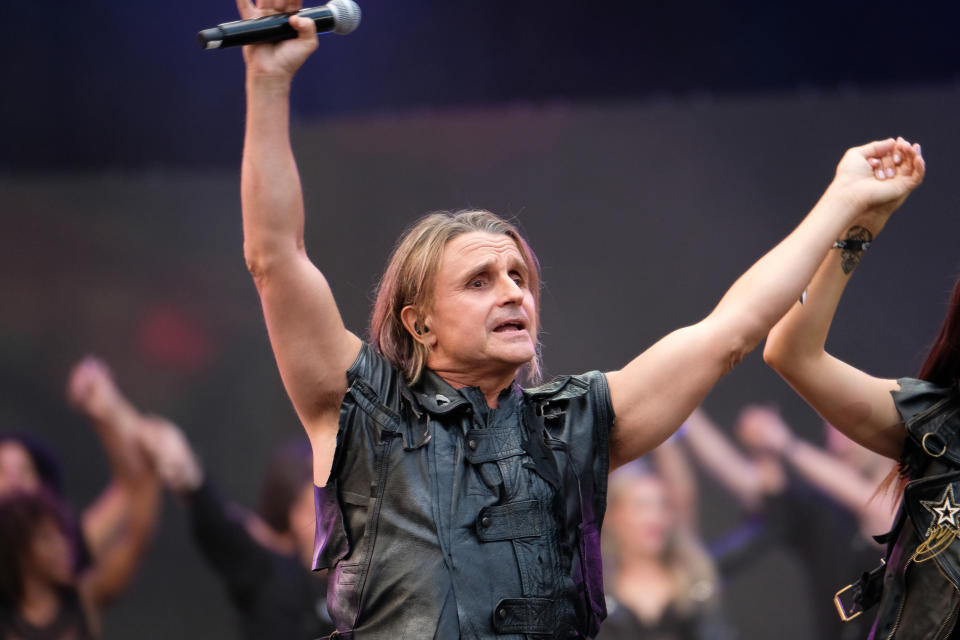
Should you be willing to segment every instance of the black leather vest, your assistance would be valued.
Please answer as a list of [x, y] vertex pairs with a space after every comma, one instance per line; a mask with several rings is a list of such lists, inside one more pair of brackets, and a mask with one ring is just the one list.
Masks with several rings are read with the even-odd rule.
[[314, 569], [329, 568], [328, 606], [341, 638], [592, 638], [606, 614], [603, 597], [599, 533], [605, 507], [609, 434], [613, 418], [605, 376], [598, 372], [565, 377], [533, 390], [514, 387], [501, 393], [497, 410], [490, 410], [478, 388], [455, 389], [429, 370], [410, 388], [384, 358], [365, 345], [347, 375], [350, 387], [342, 406], [336, 453], [328, 485], [316, 489], [317, 523]]
[[902, 389], [892, 392], [907, 431], [902, 460], [910, 474], [911, 480], [906, 487], [893, 531], [877, 539], [889, 541], [879, 611], [869, 637], [873, 639], [932, 640], [951, 638], [954, 632], [960, 603], [960, 539], [949, 537], [940, 553], [915, 555], [919, 546], [942, 525], [949, 529], [960, 523], [960, 393], [955, 389], [942, 388], [921, 380], [905, 378], [898, 381]]

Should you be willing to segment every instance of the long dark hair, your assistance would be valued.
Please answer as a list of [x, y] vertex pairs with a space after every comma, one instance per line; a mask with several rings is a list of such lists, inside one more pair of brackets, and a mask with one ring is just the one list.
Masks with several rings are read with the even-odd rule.
[[38, 526], [48, 520], [54, 521], [67, 536], [69, 531], [69, 522], [65, 510], [49, 491], [42, 490], [36, 493], [15, 492], [0, 498], [0, 607], [15, 609], [23, 596], [23, 562], [31, 554], [31, 545]]
[[919, 378], [943, 387], [956, 387], [960, 381], [960, 278], [954, 286], [949, 302], [945, 320], [918, 375]]
[[[947, 388], [960, 386], [960, 278], [957, 279], [950, 297], [944, 321], [916, 378]], [[910, 469], [901, 462], [890, 473], [881, 484], [874, 496], [894, 490], [901, 495], [910, 479]]]
[[8, 442], [18, 444], [24, 448], [28, 454], [43, 486], [57, 497], [63, 496], [63, 484], [60, 463], [55, 453], [45, 444], [34, 436], [24, 432], [0, 433], [0, 445]]

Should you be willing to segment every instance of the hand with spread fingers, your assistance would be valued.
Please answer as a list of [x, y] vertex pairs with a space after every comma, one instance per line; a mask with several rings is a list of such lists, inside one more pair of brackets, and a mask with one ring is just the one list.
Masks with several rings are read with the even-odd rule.
[[[274, 43], [247, 45], [243, 50], [249, 76], [277, 77], [283, 79], [290, 79], [310, 55], [317, 49], [316, 26], [312, 20], [293, 15], [289, 19], [290, 24], [297, 32], [297, 38]], [[293, 14], [301, 9], [301, 0], [260, 0], [256, 5], [250, 0], [236, 0], [241, 19], [251, 19], [280, 13]]]

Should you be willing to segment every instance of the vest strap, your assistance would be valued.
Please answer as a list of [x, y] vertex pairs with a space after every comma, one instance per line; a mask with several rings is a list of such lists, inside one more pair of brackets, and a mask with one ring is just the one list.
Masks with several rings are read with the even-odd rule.
[[542, 533], [542, 523], [543, 519], [539, 500], [527, 500], [488, 507], [481, 510], [476, 521], [476, 528], [479, 539], [483, 542], [499, 541], [530, 537], [539, 537]]
[[511, 427], [472, 429], [467, 431], [465, 435], [465, 457], [472, 464], [480, 464], [523, 454], [524, 450], [521, 440], [521, 435], [519, 430]]
[[516, 633], [523, 634], [544, 634], [553, 635], [556, 625], [554, 600], [542, 598], [509, 598], [500, 600], [493, 612], [493, 624], [496, 632], [502, 634]]

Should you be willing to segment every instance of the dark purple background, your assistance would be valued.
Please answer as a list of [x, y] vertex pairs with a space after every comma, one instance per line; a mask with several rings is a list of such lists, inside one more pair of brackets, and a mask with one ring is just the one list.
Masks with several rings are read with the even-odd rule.
[[[904, 2], [900, 0], [817, 0], [802, 2], [676, 0], [669, 2], [589, 2], [566, 0], [517, 2], [462, 0], [360, 0], [365, 15], [358, 31], [347, 37], [325, 36], [317, 58], [301, 76], [295, 102], [302, 117], [409, 109], [551, 100], [585, 102], [807, 88], [823, 89], [955, 81], [960, 70], [956, 38], [960, 6], [951, 2]], [[54, 0], [45, 4], [9, 3], [2, 8], [4, 76], [0, 120], [8, 124], [0, 151], [0, 168], [233, 164], [240, 148], [242, 71], [239, 51], [201, 51], [193, 38], [198, 30], [236, 18], [233, 1], [165, 5], [117, 0], [81, 5]]]

